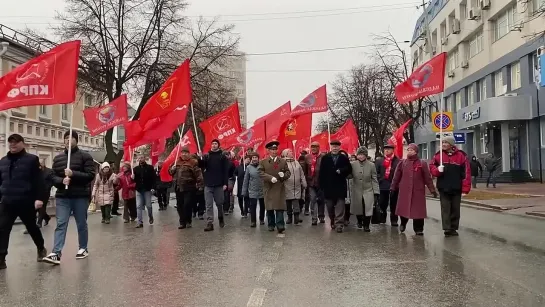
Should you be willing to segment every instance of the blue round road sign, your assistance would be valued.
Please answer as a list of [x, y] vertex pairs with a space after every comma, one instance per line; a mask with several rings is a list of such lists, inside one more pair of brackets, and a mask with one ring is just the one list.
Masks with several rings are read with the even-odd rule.
[[451, 120], [449, 116], [445, 114], [440, 114], [436, 115], [433, 121], [434, 125], [439, 129], [443, 129], [444, 130], [448, 129], [451, 125]]

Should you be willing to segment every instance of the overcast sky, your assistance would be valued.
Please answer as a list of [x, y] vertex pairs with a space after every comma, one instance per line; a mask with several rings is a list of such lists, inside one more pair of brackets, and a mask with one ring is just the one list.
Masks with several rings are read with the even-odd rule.
[[[390, 30], [399, 41], [410, 40], [415, 22], [419, 15], [416, 4], [422, 1], [408, 0], [341, 0], [337, 1], [325, 0], [277, 0], [273, 1], [253, 0], [190, 0], [190, 5], [186, 15], [221, 16], [221, 20], [235, 24], [235, 31], [241, 35], [240, 50], [250, 54], [349, 47], [372, 44], [371, 33], [379, 34]], [[370, 48], [354, 48], [350, 49], [307, 53], [253, 56], [249, 56], [247, 64], [247, 85], [248, 119], [249, 123], [291, 99], [293, 107], [309, 93], [322, 84], [332, 82], [337, 74], [341, 73], [353, 66], [367, 61], [366, 53]], [[64, 0], [3, 0], [0, 16], [0, 23], [21, 30], [26, 26], [44, 31], [57, 22], [54, 20], [55, 12], [64, 9]]]

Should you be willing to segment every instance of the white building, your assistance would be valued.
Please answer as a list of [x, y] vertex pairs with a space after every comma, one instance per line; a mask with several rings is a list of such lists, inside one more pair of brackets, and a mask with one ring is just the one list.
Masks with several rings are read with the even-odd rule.
[[227, 79], [232, 81], [235, 92], [235, 96], [238, 102], [240, 115], [241, 123], [243, 127], [247, 127], [247, 110], [246, 87], [246, 63], [247, 59], [245, 53], [240, 53], [239, 56], [232, 57], [232, 62], [226, 67], [219, 69], [219, 73], [226, 77]]

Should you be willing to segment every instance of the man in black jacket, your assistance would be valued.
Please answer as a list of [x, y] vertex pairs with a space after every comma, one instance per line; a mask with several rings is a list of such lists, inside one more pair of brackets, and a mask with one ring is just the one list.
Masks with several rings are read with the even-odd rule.
[[398, 192], [390, 192], [390, 188], [396, 168], [400, 161], [395, 155], [394, 152], [395, 146], [391, 144], [386, 144], [384, 147], [384, 157], [377, 157], [375, 163], [380, 192], [379, 201], [379, 205], [383, 213], [380, 222], [382, 223], [386, 223], [388, 205], [390, 208], [390, 221], [392, 227], [398, 227], [398, 216], [395, 214], [397, 205]]
[[[87, 152], [79, 149], [78, 145], [79, 135], [73, 130], [71, 135], [68, 130], [64, 135], [65, 150], [54, 158], [52, 166], [53, 174], [53, 183], [57, 190], [55, 197], [56, 199], [56, 215], [57, 225], [54, 236], [54, 246], [52, 252], [42, 260], [56, 265], [60, 264], [62, 254], [62, 250], [64, 246], [70, 215], [73, 214], [77, 226], [79, 246], [79, 249], [76, 254], [76, 259], [84, 259], [88, 257], [88, 235], [87, 214], [91, 195], [90, 186], [96, 175], [94, 161], [91, 155]], [[70, 148], [70, 163], [68, 166], [68, 148]]]
[[39, 160], [37, 156], [27, 153], [25, 149], [24, 138], [16, 133], [8, 137], [9, 149], [8, 154], [0, 160], [0, 269], [6, 269], [6, 263], [5, 259], [8, 252], [9, 240], [10, 234], [15, 220], [19, 217], [26, 227], [38, 250], [38, 261], [41, 261], [47, 254], [44, 244], [44, 240], [40, 230], [36, 224], [36, 210], [43, 206], [44, 184], [40, 169]]
[[214, 223], [214, 204], [215, 202], [218, 212], [219, 227], [223, 228], [225, 226], [223, 209], [224, 195], [224, 191], [226, 191], [228, 186], [228, 159], [225, 157], [220, 149], [220, 144], [219, 140], [215, 139], [211, 141], [211, 149], [208, 153], [204, 155], [201, 161], [201, 168], [203, 172], [205, 188], [204, 187], [204, 192], [206, 207], [206, 211], [207, 225], [204, 231], [214, 231], [213, 221]]
[[139, 165], [134, 168], [132, 175], [136, 185], [136, 189], [137, 221], [136, 228], [143, 228], [143, 212], [145, 207], [147, 209], [150, 226], [154, 223], [151, 199], [152, 194], [155, 190], [156, 185], [155, 178], [155, 171], [152, 165], [146, 163], [146, 156], [140, 155], [138, 159]]

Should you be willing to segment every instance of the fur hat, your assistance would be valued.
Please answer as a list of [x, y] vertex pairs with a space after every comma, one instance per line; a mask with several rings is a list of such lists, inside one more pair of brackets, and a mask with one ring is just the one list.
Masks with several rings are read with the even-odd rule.
[[101, 170], [107, 167], [110, 168], [110, 164], [107, 162], [103, 162], [100, 167]]
[[361, 154], [368, 155], [368, 149], [364, 146], [362, 146], [358, 148], [356, 153], [357, 155]]

